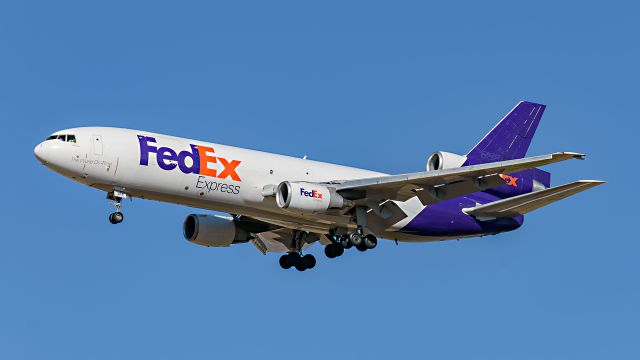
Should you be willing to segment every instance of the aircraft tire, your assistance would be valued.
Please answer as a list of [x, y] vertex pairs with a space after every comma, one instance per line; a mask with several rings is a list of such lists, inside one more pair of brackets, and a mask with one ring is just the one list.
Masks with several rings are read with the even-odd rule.
[[324, 250], [326, 257], [332, 259], [338, 256], [336, 251], [336, 247], [334, 243], [333, 243], [325, 246]]
[[279, 264], [281, 267], [282, 268], [286, 270], [286, 269], [290, 269], [292, 266], [292, 265], [289, 260], [289, 255], [287, 254], [283, 255], [282, 255], [279, 260]]
[[300, 261], [301, 257], [299, 253], [296, 252], [292, 252], [287, 255], [289, 263], [292, 266], [296, 266]]
[[124, 215], [120, 212], [114, 212], [109, 215], [109, 220], [112, 224], [116, 224], [121, 223], [124, 219]]
[[373, 234], [369, 234], [365, 236], [363, 240], [363, 245], [368, 249], [374, 249], [377, 245], [377, 239]]
[[349, 237], [349, 242], [351, 245], [356, 247], [362, 243], [363, 239], [362, 235], [356, 232], [353, 232]]
[[335, 251], [336, 257], [339, 257], [343, 255], [344, 253], [345, 248], [341, 245], [343, 244], [335, 243], [337, 244], [333, 244]]
[[364, 243], [362, 243], [360, 244], [356, 246], [355, 246], [357, 250], [361, 251], [362, 252], [366, 251], [368, 249]]
[[348, 249], [352, 246], [349, 240], [349, 236], [348, 235], [344, 235], [340, 237], [340, 243], [343, 247], [344, 249]]
[[316, 264], [316, 260], [314, 256], [310, 254], [307, 254], [300, 259], [300, 264], [306, 269], [310, 269], [314, 268]]

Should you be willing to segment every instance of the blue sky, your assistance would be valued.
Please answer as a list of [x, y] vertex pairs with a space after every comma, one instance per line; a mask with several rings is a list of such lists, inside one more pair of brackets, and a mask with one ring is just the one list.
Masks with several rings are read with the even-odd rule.
[[[638, 7], [632, 3], [538, 2], [302, 2], [16, 1], [0, 1], [0, 119], [4, 133], [2, 237], [0, 256], [0, 359], [267, 358], [302, 356], [306, 359], [414, 357], [448, 359], [638, 359], [639, 286], [635, 152], [638, 129]], [[578, 179], [605, 179], [609, 183], [529, 215], [523, 228], [513, 233], [479, 239], [419, 244], [381, 243], [376, 250], [328, 260], [316, 246], [317, 268], [303, 273], [279, 269], [276, 255], [262, 256], [251, 245], [211, 250], [185, 242], [181, 234], [182, 219], [193, 209], [141, 200], [125, 203], [126, 222], [115, 227], [106, 220], [111, 208], [101, 192], [68, 181], [36, 163], [32, 148], [52, 131], [85, 124], [135, 128], [390, 172], [422, 171], [428, 154], [437, 150], [465, 153], [520, 99], [549, 105], [528, 154], [578, 150], [588, 154], [587, 162], [575, 161], [548, 166], [554, 185]]]

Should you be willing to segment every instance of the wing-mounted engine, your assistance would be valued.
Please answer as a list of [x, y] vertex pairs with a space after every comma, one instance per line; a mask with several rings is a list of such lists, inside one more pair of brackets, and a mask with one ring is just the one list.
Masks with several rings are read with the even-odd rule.
[[431, 154], [428, 159], [426, 169], [428, 171], [440, 170], [445, 169], [458, 168], [462, 166], [465, 162], [467, 160], [466, 156], [463, 156], [448, 152], [438, 151]]
[[199, 245], [210, 247], [224, 247], [229, 246], [234, 243], [244, 243], [249, 241], [251, 237], [250, 233], [241, 227], [231, 218], [215, 215], [190, 214], [186, 218], [183, 224], [183, 233], [185, 238], [189, 241]]
[[330, 209], [341, 209], [349, 206], [350, 202], [337, 193], [335, 190], [324, 185], [314, 183], [302, 182], [290, 182], [286, 181], [279, 184], [275, 193], [277, 205], [281, 208], [304, 213], [320, 213], [325, 212]]

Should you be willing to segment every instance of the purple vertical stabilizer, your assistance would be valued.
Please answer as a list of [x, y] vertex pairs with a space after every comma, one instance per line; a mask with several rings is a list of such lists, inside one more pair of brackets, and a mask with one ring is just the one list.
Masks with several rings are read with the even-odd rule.
[[546, 106], [544, 105], [523, 101], [518, 103], [469, 153], [465, 165], [471, 165], [522, 158], [525, 157], [526, 153]]

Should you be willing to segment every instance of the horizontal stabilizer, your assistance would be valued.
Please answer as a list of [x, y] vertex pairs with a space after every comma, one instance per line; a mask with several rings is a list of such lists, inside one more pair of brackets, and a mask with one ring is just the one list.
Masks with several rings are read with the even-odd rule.
[[604, 183], [604, 181], [592, 180], [581, 180], [575, 182], [517, 196], [470, 208], [463, 209], [463, 212], [469, 215], [477, 217], [499, 218], [519, 216], [575, 194]]

